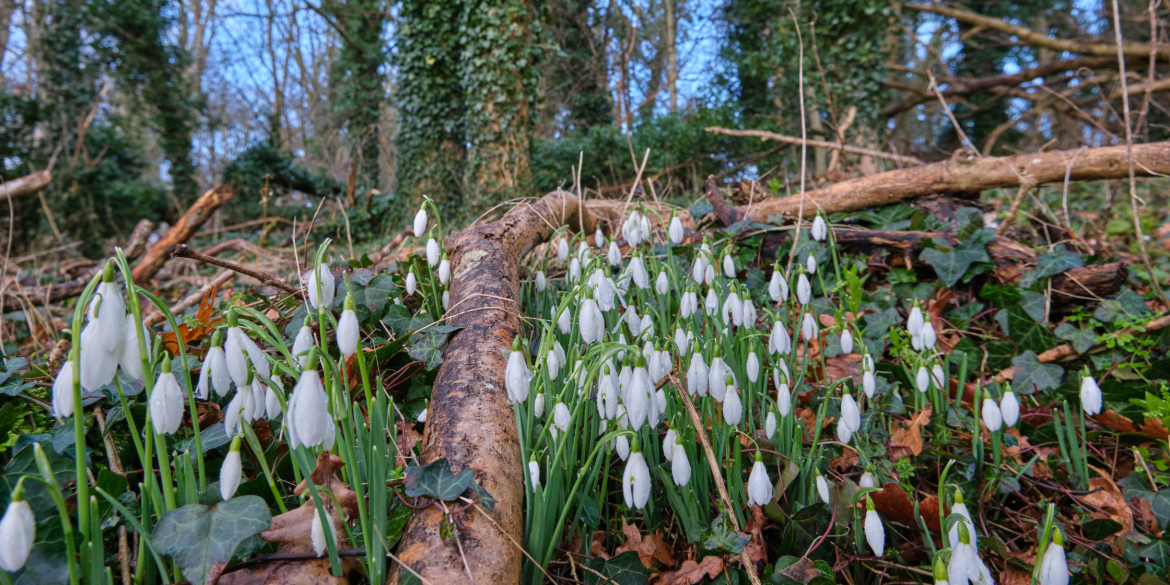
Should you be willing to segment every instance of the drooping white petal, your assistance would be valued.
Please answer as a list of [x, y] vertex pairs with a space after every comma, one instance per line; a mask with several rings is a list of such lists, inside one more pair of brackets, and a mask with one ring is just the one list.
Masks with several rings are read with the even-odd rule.
[[141, 329], [137, 327], [133, 314], [128, 313], [125, 317], [125, 321], [123, 329], [124, 334], [118, 362], [126, 376], [133, 380], [141, 380], [143, 376], [143, 368], [139, 345], [139, 337], [145, 340], [147, 352], [150, 348], [150, 335], [144, 324]]
[[228, 327], [227, 336], [224, 347], [226, 366], [232, 380], [239, 389], [247, 386], [248, 377], [247, 364], [247, 358], [242, 340], [245, 336], [239, 327]]
[[735, 278], [736, 274], [736, 269], [734, 261], [730, 255], [724, 255], [722, 264], [724, 273], [727, 278]]
[[440, 282], [443, 286], [449, 284], [451, 271], [450, 270], [450, 261], [444, 257], [440, 262], [438, 269], [438, 274]]
[[749, 505], [765, 506], [771, 501], [773, 492], [773, 486], [768, 476], [766, 466], [760, 461], [756, 461], [753, 466], [749, 478], [747, 488]]
[[630, 454], [623, 473], [623, 495], [627, 507], [634, 509], [643, 509], [647, 502], [651, 487], [648, 467], [641, 452], [635, 452]]
[[814, 240], [819, 241], [824, 241], [827, 236], [827, 226], [825, 220], [819, 215], [814, 218], [810, 231]]
[[868, 398], [873, 398], [876, 388], [876, 379], [874, 373], [871, 371], [867, 370], [863, 373], [862, 382], [863, 391]]
[[1004, 393], [999, 406], [1003, 417], [1003, 422], [1009, 427], [1014, 427], [1019, 420], [1020, 412], [1020, 406], [1014, 392], [1008, 391]]
[[1044, 556], [1041, 562], [1039, 580], [1040, 585], [1068, 585], [1070, 578], [1070, 574], [1067, 563], [1066, 553], [1063, 546], [1055, 544], [1050, 544], [1047, 548]]
[[[311, 540], [315, 554], [319, 557], [323, 556], [326, 552], [328, 547], [325, 532], [325, 528], [321, 521], [321, 513], [315, 509], [312, 515], [311, 530]], [[335, 544], [338, 545], [337, 534], [337, 530], [331, 515], [328, 521], [329, 530]]]
[[754, 351], [749, 353], [746, 365], [747, 376], [750, 382], [755, 383], [759, 377], [760, 363], [757, 355]]
[[407, 274], [405, 281], [405, 288], [408, 295], [413, 296], [417, 289], [417, 278], [413, 270]]
[[742, 420], [743, 412], [743, 407], [737, 390], [733, 387], [729, 387], [726, 392], [723, 403], [723, 414], [725, 422], [729, 425], [737, 427]]
[[920, 333], [925, 322], [921, 309], [916, 304], [910, 311], [907, 321], [907, 330], [911, 336], [918, 336]]
[[848, 426], [844, 418], [837, 421], [836, 429], [838, 440], [843, 444], [850, 444], [853, 435], [853, 431]]
[[229, 500], [233, 497], [239, 486], [242, 478], [242, 471], [240, 451], [230, 451], [225, 458], [221, 467], [219, 479], [220, 495], [223, 500]]
[[23, 568], [30, 554], [36, 538], [35, 533], [35, 518], [30, 505], [26, 500], [9, 502], [2, 519], [0, 517], [0, 569], [10, 572], [15, 572]]
[[989, 431], [993, 432], [997, 431], [1001, 428], [1003, 421], [1003, 417], [998, 405], [992, 398], [986, 398], [983, 400], [981, 413], [983, 422], [987, 427]]
[[164, 372], [159, 377], [151, 393], [149, 400], [149, 410], [155, 431], [160, 434], [172, 434], [177, 431], [182, 421], [183, 409], [183, 397], [181, 389], [173, 373]]
[[840, 340], [841, 350], [843, 354], [849, 354], [853, 353], [853, 348], [854, 342], [852, 334], [849, 329], [845, 329], [840, 336]]
[[88, 391], [94, 391], [112, 382], [117, 370], [120, 353], [120, 348], [113, 348], [118, 351], [111, 354], [101, 342], [99, 324], [97, 320], [91, 320], [82, 330], [80, 352], [81, 384], [82, 388]]
[[828, 484], [824, 477], [818, 474], [815, 481], [818, 494], [823, 502], [828, 505], [830, 503], [830, 492]]
[[529, 461], [528, 466], [531, 486], [534, 491], [541, 485], [541, 474], [539, 464], [535, 461]]
[[123, 342], [126, 313], [126, 305], [116, 282], [101, 282], [97, 288], [94, 296], [96, 300], [100, 294], [100, 306], [97, 313], [97, 317], [99, 333], [98, 338], [100, 343], [108, 353], [120, 354], [120, 349]]
[[697, 394], [701, 396], [707, 395], [709, 382], [709, 371], [701, 353], [697, 352], [692, 355], [689, 367], [687, 371], [687, 377], [688, 391], [692, 396]]
[[660, 271], [656, 279], [655, 288], [656, 292], [660, 295], [666, 295], [670, 289], [669, 280], [665, 272], [666, 271]]
[[54, 416], [66, 418], [72, 416], [74, 409], [73, 376], [74, 366], [73, 360], [67, 360], [62, 365], [52, 385], [52, 404]]
[[430, 238], [427, 243], [426, 248], [426, 257], [429, 266], [433, 268], [438, 264], [441, 256], [441, 252], [438, 243], [434, 238]]
[[543, 271], [538, 271], [535, 277], [535, 285], [538, 292], [544, 292], [546, 288], [547, 284], [545, 275]]
[[771, 440], [775, 434], [777, 426], [776, 414], [769, 409], [765, 421], [765, 434], [767, 439]]
[[860, 427], [860, 415], [858, 406], [851, 394], [845, 394], [842, 399], [841, 406], [842, 419], [851, 432], [857, 432]]
[[802, 320], [801, 333], [806, 342], [809, 342], [819, 336], [819, 328], [811, 312], [805, 312]]
[[717, 401], [721, 403], [724, 399], [727, 387], [725, 372], [726, 368], [724, 361], [721, 357], [716, 356], [712, 360], [709, 375], [709, 394]]
[[307, 279], [307, 286], [310, 305], [313, 309], [319, 310], [323, 307], [327, 309], [331, 307], [336, 294], [336, 281], [334, 276], [326, 265], [322, 264], [315, 271], [310, 269]]
[[688, 484], [691, 476], [691, 468], [689, 458], [685, 447], [681, 444], [675, 443], [671, 460], [672, 468], [672, 476], [676, 485], [680, 487]]
[[[290, 445], [295, 448], [300, 444], [308, 446], [316, 446], [324, 444], [329, 433], [329, 428], [333, 426], [328, 408], [328, 400], [318, 372], [314, 370], [304, 370], [288, 401], [287, 411], [284, 421], [286, 426], [290, 431]], [[294, 436], [297, 444], [292, 444]]]
[[621, 460], [627, 461], [630, 454], [630, 446], [626, 435], [620, 435], [615, 441], [616, 445], [616, 449]]
[[801, 305], [808, 305], [811, 299], [811, 285], [805, 273], [801, 273], [798, 278], [797, 289], [796, 288], [797, 298]]
[[505, 371], [506, 387], [510, 402], [514, 403], [523, 402], [529, 397], [530, 374], [523, 356], [520, 351], [512, 351]]
[[674, 216], [671, 220], [668, 233], [671, 243], [677, 245], [682, 242], [684, 235], [684, 228], [681, 221], [678, 216]]
[[871, 509], [867, 511], [863, 525], [866, 539], [871, 549], [876, 556], [880, 557], [884, 556], [885, 544], [885, 535], [883, 525], [876, 511]]
[[930, 376], [925, 366], [920, 366], [916, 374], [916, 385], [919, 392], [925, 393], [930, 387]]
[[338, 347], [343, 356], [349, 356], [356, 352], [359, 339], [359, 327], [355, 312], [354, 310], [347, 309], [343, 311], [336, 328], [336, 332]]
[[777, 409], [781, 416], [787, 416], [791, 411], [791, 393], [787, 384], [779, 384], [777, 387]]
[[567, 431], [571, 422], [571, 414], [566, 404], [562, 402], [557, 402], [554, 408], [553, 418], [555, 426], [562, 431]]
[[426, 210], [420, 208], [413, 221], [413, 227], [414, 237], [421, 238], [426, 230], [428, 219]]
[[1082, 379], [1080, 391], [1080, 396], [1083, 408], [1086, 414], [1092, 415], [1096, 415], [1101, 412], [1102, 404], [1102, 396], [1100, 388], [1093, 377], [1085, 375]]

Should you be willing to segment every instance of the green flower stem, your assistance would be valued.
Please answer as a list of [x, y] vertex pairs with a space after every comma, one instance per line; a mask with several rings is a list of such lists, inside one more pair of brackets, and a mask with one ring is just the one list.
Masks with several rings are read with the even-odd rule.
[[[93, 277], [84, 290], [74, 310], [71, 333], [72, 345], [69, 358], [73, 363], [73, 376], [72, 385], [74, 409], [75, 459], [75, 466], [78, 502], [87, 502], [89, 485], [86, 473], [84, 411], [82, 399], [80, 379], [81, 370], [80, 355], [82, 324], [82, 318], [89, 304], [95, 289], [103, 276], [100, 272]], [[88, 541], [88, 506], [78, 504], [78, 527], [83, 543]]]
[[240, 424], [241, 428], [250, 447], [256, 456], [258, 461], [265, 476], [269, 487], [282, 513], [286, 513], [288, 511], [286, 506], [280, 493], [259, 441], [250, 425]]
[[[324, 508], [322, 499], [310, 475], [313, 469], [310, 458], [311, 452], [308, 448], [302, 446], [292, 450], [294, 461], [302, 470], [303, 475], [307, 478], [305, 482], [317, 512], [323, 525], [332, 522], [332, 518]], [[332, 530], [324, 529], [324, 535], [326, 540], [332, 575], [338, 577], [342, 576], [342, 570], [337, 550], [337, 544], [334, 539]]]
[[40, 443], [33, 443], [34, 457], [41, 476], [39, 480], [48, 488], [47, 490], [57, 509], [65, 540], [67, 553], [67, 561], [71, 585], [79, 585], [79, 569], [76, 563], [76, 546], [74, 540], [72, 527], [62, 490], [41, 447]]

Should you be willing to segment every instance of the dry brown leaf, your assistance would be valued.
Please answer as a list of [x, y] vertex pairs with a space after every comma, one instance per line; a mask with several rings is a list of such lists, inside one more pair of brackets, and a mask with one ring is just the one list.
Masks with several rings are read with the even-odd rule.
[[941, 529], [939, 514], [939, 500], [936, 495], [926, 496], [919, 506], [919, 514], [934, 533], [939, 533]]
[[1153, 512], [1150, 502], [1146, 498], [1140, 497], [1134, 497], [1129, 500], [1130, 507], [1135, 516], [1140, 519], [1147, 532], [1161, 538], [1163, 532], [1161, 529], [1157, 518]]
[[892, 459], [897, 460], [912, 455], [916, 456], [922, 453], [923, 443], [920, 428], [929, 422], [931, 415], [931, 410], [928, 406], [918, 413], [908, 424], [905, 428], [898, 428], [893, 431], [891, 439], [892, 451]]
[[806, 585], [815, 578], [821, 575], [820, 570], [815, 564], [806, 557], [802, 557], [799, 561], [781, 571], [782, 574], [800, 583]]
[[[1011, 564], [1007, 562], [1005, 571], [1000, 572], [999, 577], [1001, 585], [1030, 585], [1032, 574], [1016, 568]], [[1034, 564], [1035, 560], [1035, 548], [1031, 546], [1028, 550], [1022, 551], [1010, 551], [1008, 556], [1016, 558], [1030, 565]]]
[[[216, 325], [224, 321], [222, 316], [216, 317], [214, 302], [219, 287], [214, 287], [205, 291], [195, 315], [195, 320], [203, 325], [191, 328], [185, 323], [179, 324], [179, 330], [186, 345], [190, 345], [214, 331]], [[175, 331], [170, 331], [164, 337], [164, 347], [173, 354], [178, 354]]]
[[767, 521], [763, 513], [761, 506], [751, 506], [752, 514], [746, 523], [745, 532], [751, 535], [751, 542], [746, 546], [745, 551], [753, 562], [767, 562], [767, 558], [766, 545], [762, 533], [762, 531]]
[[[1090, 480], [1089, 487], [1093, 492], [1082, 496], [1083, 500], [1101, 510], [1101, 512], [1093, 512], [1094, 517], [1101, 518], [1109, 518], [1122, 525], [1122, 529], [1118, 534], [1131, 534], [1134, 529], [1134, 520], [1133, 513], [1124, 497], [1109, 475], [1097, 468], [1091, 468], [1101, 476]], [[1119, 545], [1124, 539], [1114, 540], [1113, 545]], [[1119, 555], [1119, 551], [1114, 551]]]
[[914, 516], [914, 504], [899, 483], [890, 482], [883, 485], [881, 491], [871, 492], [867, 495], [873, 502], [876, 510], [884, 515], [892, 521], [911, 527], [917, 526]]
[[678, 571], [662, 573], [656, 585], [696, 585], [708, 577], [715, 579], [724, 569], [724, 561], [718, 556], [705, 556], [699, 564], [692, 560], [685, 561]]
[[1016, 438], [1017, 445], [1009, 446], [1000, 446], [1004, 456], [1014, 458], [1017, 464], [1024, 465], [1021, 456], [1023, 452], [1032, 448], [1026, 436], [1022, 436], [1017, 428], [1010, 428], [1005, 433]]
[[843, 453], [841, 456], [834, 458], [830, 461], [830, 466], [843, 472], [852, 466], [860, 464], [860, 459], [858, 453], [847, 446], [843, 448]]
[[656, 561], [666, 566], [673, 566], [674, 560], [674, 552], [672, 547], [665, 541], [660, 532], [653, 533], [644, 539], [639, 529], [635, 526], [627, 523], [623, 520], [622, 532], [627, 536], [627, 541], [615, 550], [615, 555], [630, 550], [637, 552], [642, 563], [648, 569], [654, 569]]
[[1143, 433], [1162, 440], [1170, 440], [1170, 433], [1159, 418], [1151, 417], [1147, 417], [1138, 430]]
[[421, 442], [423, 438], [421, 434], [414, 430], [415, 423], [407, 423], [403, 421], [399, 421], [394, 424], [397, 428], [397, 446], [396, 465], [399, 467], [406, 467], [411, 459], [411, 454], [414, 447], [417, 443]]
[[[353, 570], [361, 571], [361, 564], [357, 558], [342, 558], [343, 575], [337, 578], [332, 575], [328, 556], [314, 561], [277, 561], [258, 565], [251, 571], [238, 571], [222, 576], [217, 583], [221, 585], [345, 585], [349, 582], [348, 575]], [[309, 475], [316, 484], [332, 491], [343, 509], [339, 510], [332, 504], [332, 499], [322, 494], [323, 504], [337, 530], [338, 540], [336, 544], [338, 549], [350, 548], [342, 524], [347, 518], [342, 516], [342, 510], [352, 518], [356, 518], [358, 513], [356, 494], [347, 485], [336, 478], [334, 472], [343, 466], [340, 457], [326, 453], [318, 457], [316, 469]], [[259, 535], [262, 540], [277, 543], [277, 554], [312, 552], [311, 529], [313, 518], [317, 511], [311, 499], [300, 507], [274, 517], [272, 527]], [[303, 480], [293, 492], [300, 495], [307, 487]]]
[[1103, 426], [1119, 432], [1136, 432], [1137, 430], [1132, 420], [1111, 410], [1099, 414], [1091, 418], [1097, 423]]
[[830, 328], [834, 327], [837, 323], [836, 319], [833, 315], [825, 314], [818, 315], [818, 320], [821, 326], [825, 328]]
[[850, 353], [852, 354], [840, 355], [827, 359], [824, 366], [822, 380], [827, 383], [831, 383], [844, 378], [851, 378], [855, 386], [860, 386], [861, 366], [862, 354], [858, 353]]
[[[816, 411], [810, 408], [794, 407], [794, 412], [804, 423], [805, 436], [810, 442], [812, 439], [808, 433], [815, 430], [815, 425], [817, 417]], [[822, 429], [827, 428], [836, 418], [827, 416], [823, 419]]]

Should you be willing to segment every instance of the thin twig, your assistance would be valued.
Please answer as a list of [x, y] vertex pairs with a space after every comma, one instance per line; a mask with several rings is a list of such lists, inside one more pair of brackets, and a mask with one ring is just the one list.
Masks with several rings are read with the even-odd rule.
[[212, 265], [226, 268], [235, 272], [249, 276], [258, 280], [264, 285], [271, 286], [299, 298], [303, 298], [302, 291], [285, 283], [281, 280], [265, 273], [250, 269], [238, 264], [203, 254], [190, 249], [184, 244], [179, 244], [171, 247], [169, 252], [171, 257], [190, 258]]

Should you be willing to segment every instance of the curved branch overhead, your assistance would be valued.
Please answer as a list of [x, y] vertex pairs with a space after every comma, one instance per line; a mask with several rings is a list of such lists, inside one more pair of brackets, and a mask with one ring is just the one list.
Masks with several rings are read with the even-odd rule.
[[[976, 158], [967, 151], [959, 151], [949, 160], [922, 166], [886, 172], [841, 182], [805, 193], [805, 215], [812, 218], [819, 209], [827, 213], [846, 212], [895, 203], [921, 196], [940, 193], [970, 193], [994, 188], [1017, 187], [1024, 181], [1035, 185], [1064, 182], [1067, 163], [1073, 163], [1068, 177], [1074, 181], [1128, 178], [1125, 145], [1073, 151], [1057, 151], [1001, 157]], [[1133, 154], [1136, 176], [1143, 177], [1170, 175], [1170, 142], [1134, 145]], [[801, 195], [788, 196], [756, 202], [747, 212], [752, 219], [763, 222], [776, 213], [792, 219], [800, 211]]]
[[[523, 556], [517, 545], [523, 538], [524, 469], [512, 407], [508, 403], [504, 374], [514, 336], [521, 333], [518, 302], [520, 291], [519, 261], [562, 225], [592, 233], [597, 223], [574, 195], [560, 190], [532, 202], [521, 202], [499, 221], [474, 226], [450, 238], [446, 246], [451, 254], [452, 283], [447, 324], [462, 328], [451, 339], [433, 388], [423, 440], [423, 465], [445, 457], [455, 473], [471, 468], [477, 481], [497, 499], [494, 510], [487, 511], [494, 523], [478, 517], [459, 533], [462, 556], [455, 542], [443, 539], [440, 532], [444, 514], [434, 506], [415, 512], [404, 532], [397, 556], [432, 584], [470, 583], [468, 570], [478, 585], [519, 583]], [[398, 568], [390, 581], [397, 583], [402, 575]]]

